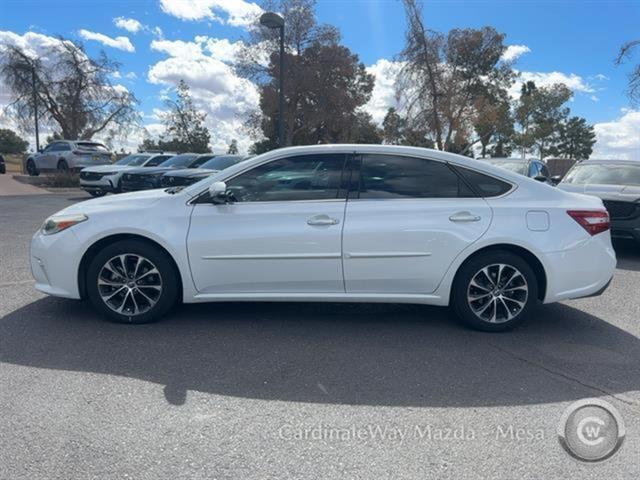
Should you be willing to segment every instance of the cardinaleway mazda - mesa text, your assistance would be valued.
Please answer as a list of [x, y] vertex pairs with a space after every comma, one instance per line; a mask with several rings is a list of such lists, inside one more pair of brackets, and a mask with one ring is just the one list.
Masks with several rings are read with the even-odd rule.
[[325, 145], [278, 149], [229, 168], [188, 187], [150, 190], [95, 199], [72, 205], [47, 219], [31, 241], [31, 266], [38, 291], [71, 299], [89, 299], [95, 308], [118, 322], [142, 323], [157, 319], [178, 302], [264, 301], [399, 302], [452, 306], [458, 316], [475, 328], [496, 331], [511, 327], [522, 321], [536, 304], [594, 295], [603, 291], [611, 280], [617, 259], [611, 245], [608, 214], [599, 198], [566, 192], [481, 161], [421, 148], [372, 145]]

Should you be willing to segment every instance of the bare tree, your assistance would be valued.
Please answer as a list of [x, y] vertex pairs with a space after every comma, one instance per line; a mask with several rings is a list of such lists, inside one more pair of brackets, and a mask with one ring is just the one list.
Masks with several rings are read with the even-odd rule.
[[[631, 102], [635, 104], [640, 103], [640, 63], [637, 63], [629, 75], [628, 94]], [[620, 65], [630, 58], [635, 49], [640, 46], [640, 40], [635, 40], [626, 43], [622, 46], [615, 61], [615, 65]]]
[[[137, 101], [133, 94], [123, 88], [112, 85], [108, 76], [120, 66], [103, 53], [96, 59], [89, 58], [80, 44], [61, 38], [42, 57], [48, 59], [34, 58], [17, 46], [7, 46], [0, 59], [0, 75], [15, 99], [6, 107], [24, 127], [28, 125], [33, 117], [34, 107], [37, 106], [41, 119], [61, 133], [62, 137], [70, 139], [89, 139], [102, 132], [111, 137], [137, 124], [139, 117], [134, 107]], [[33, 81], [34, 76], [36, 85], [34, 96]]]
[[403, 65], [397, 83], [397, 89], [402, 108], [406, 111], [409, 126], [415, 129], [427, 129], [437, 149], [466, 153], [474, 142], [469, 141], [473, 128], [473, 122], [479, 97], [494, 95], [491, 91], [500, 88], [504, 89], [512, 82], [513, 72], [509, 64], [500, 61], [505, 48], [503, 41], [505, 37], [490, 26], [479, 29], [453, 29], [447, 35], [428, 29], [422, 21], [422, 8], [417, 0], [403, 0], [408, 24], [405, 47], [400, 55]]

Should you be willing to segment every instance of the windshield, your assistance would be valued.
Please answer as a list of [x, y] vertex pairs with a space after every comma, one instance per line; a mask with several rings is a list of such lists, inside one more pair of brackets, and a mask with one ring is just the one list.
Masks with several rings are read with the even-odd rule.
[[575, 165], [568, 173], [561, 183], [580, 184], [596, 184], [619, 185], [627, 185], [640, 186], [640, 165], [616, 164], [589, 164], [587, 165]]
[[149, 158], [148, 155], [143, 155], [133, 154], [125, 157], [114, 163], [117, 165], [123, 165], [136, 166], [140, 165]]
[[527, 175], [527, 162], [521, 162], [515, 161], [511, 162], [507, 161], [493, 161], [489, 160], [488, 163], [522, 175]]
[[181, 167], [187, 167], [196, 159], [197, 155], [195, 154], [181, 154], [174, 157], [162, 163], [162, 167], [170, 167], [174, 168]]
[[202, 166], [214, 157], [213, 153], [212, 155], [203, 155], [198, 157], [196, 161], [195, 161], [190, 165], [190, 168], [198, 168]]
[[205, 169], [218, 170], [223, 170], [234, 164], [238, 163], [242, 160], [242, 156], [220, 156], [215, 158], [211, 159], [202, 165], [201, 168]]
[[88, 142], [76, 142], [77, 147], [84, 150], [99, 152], [109, 152], [109, 151], [106, 146], [103, 145], [98, 143]]

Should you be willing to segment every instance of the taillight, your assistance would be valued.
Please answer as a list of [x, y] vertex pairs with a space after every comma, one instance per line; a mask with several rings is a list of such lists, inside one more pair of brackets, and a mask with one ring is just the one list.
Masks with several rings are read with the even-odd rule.
[[573, 218], [578, 223], [592, 236], [610, 229], [610, 221], [608, 212], [605, 210], [568, 210], [567, 214]]

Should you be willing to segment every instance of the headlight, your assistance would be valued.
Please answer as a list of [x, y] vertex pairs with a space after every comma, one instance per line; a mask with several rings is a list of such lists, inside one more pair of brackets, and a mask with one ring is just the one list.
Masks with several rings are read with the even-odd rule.
[[49, 235], [57, 233], [84, 221], [88, 220], [87, 216], [83, 214], [65, 214], [61, 215], [54, 215], [45, 220], [41, 228], [41, 232], [45, 235]]

